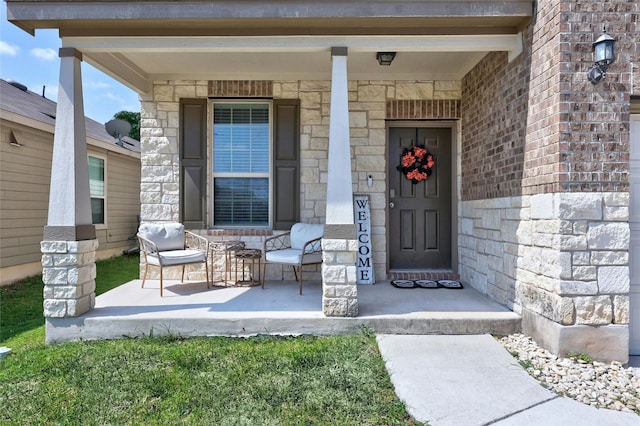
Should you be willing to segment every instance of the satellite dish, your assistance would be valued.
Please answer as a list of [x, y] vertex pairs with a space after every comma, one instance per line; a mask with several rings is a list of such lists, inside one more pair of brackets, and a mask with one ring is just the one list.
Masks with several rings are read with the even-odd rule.
[[131, 129], [131, 124], [125, 120], [117, 119], [113, 119], [105, 124], [105, 128], [108, 134], [109, 134], [113, 137], [118, 139], [117, 145], [123, 147], [122, 136], [128, 135]]

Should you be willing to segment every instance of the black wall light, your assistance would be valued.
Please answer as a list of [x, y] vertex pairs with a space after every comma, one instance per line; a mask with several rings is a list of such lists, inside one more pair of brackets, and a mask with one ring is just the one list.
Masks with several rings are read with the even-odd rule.
[[607, 34], [605, 29], [602, 34], [593, 44], [594, 49], [595, 65], [590, 68], [587, 72], [587, 79], [593, 84], [597, 84], [601, 79], [605, 77], [609, 65], [615, 61], [614, 49], [615, 39]]
[[376, 57], [380, 65], [389, 66], [395, 58], [396, 52], [377, 52]]

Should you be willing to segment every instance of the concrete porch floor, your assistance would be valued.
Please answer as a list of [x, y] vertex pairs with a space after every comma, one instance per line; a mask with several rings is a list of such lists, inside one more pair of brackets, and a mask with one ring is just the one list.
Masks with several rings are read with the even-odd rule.
[[213, 287], [208, 289], [204, 282], [180, 282], [176, 280], [165, 280], [164, 297], [159, 296], [159, 280], [148, 280], [143, 290], [140, 280], [133, 280], [97, 297], [95, 307], [92, 311], [75, 318], [48, 318], [46, 322], [47, 342], [166, 335], [185, 336], [243, 336], [259, 334], [297, 335], [301, 334], [330, 335], [357, 332], [365, 325], [377, 333], [392, 334], [510, 334], [520, 331], [521, 317], [469, 287], [460, 290], [446, 289], [396, 289], [385, 280], [373, 285], [358, 285], [359, 316], [355, 318], [324, 317], [321, 310], [321, 283], [317, 281], [303, 282], [303, 296], [298, 295], [298, 284], [294, 281], [267, 281], [264, 287]]

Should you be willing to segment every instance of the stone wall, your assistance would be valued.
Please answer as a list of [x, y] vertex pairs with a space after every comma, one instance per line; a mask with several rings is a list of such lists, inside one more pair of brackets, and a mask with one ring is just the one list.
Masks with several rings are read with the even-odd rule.
[[[376, 277], [386, 277], [386, 189], [387, 173], [386, 150], [387, 101], [431, 100], [440, 101], [461, 98], [460, 81], [350, 81], [348, 86], [353, 192], [369, 194], [371, 205], [372, 250]], [[241, 87], [200, 80], [196, 81], [155, 81], [152, 96], [142, 101], [141, 125], [142, 153], [141, 198], [141, 221], [159, 222], [180, 220], [179, 203], [178, 131], [180, 98], [206, 98], [212, 90], [222, 90], [234, 94], [244, 92]], [[326, 205], [327, 159], [329, 136], [330, 81], [272, 81], [253, 85], [252, 90], [271, 90], [273, 99], [301, 99], [301, 222], [323, 223]], [[265, 238], [274, 232], [268, 230], [200, 230], [212, 240], [226, 238], [243, 239], [248, 247], [261, 248]], [[269, 265], [267, 279], [293, 279], [292, 268]], [[200, 269], [193, 268], [188, 277], [195, 279], [205, 276]], [[178, 278], [179, 268], [167, 269], [169, 278]], [[436, 118], [424, 115], [435, 113], [426, 109], [413, 118]], [[320, 279], [320, 267], [315, 275], [304, 273], [314, 279]], [[366, 180], [370, 174], [374, 184], [369, 188]], [[155, 273], [152, 267], [150, 275]]]
[[519, 236], [521, 223], [530, 216], [529, 197], [505, 197], [496, 199], [468, 201], [462, 202], [460, 207], [459, 256], [459, 265], [460, 279], [500, 303], [516, 311], [515, 301], [517, 272], [521, 242]]
[[[627, 193], [557, 193], [462, 202], [460, 233], [460, 272], [462, 280], [524, 316], [523, 329], [537, 341], [559, 353], [565, 354], [570, 351], [584, 352], [595, 358], [625, 360], [628, 352], [628, 336], [626, 332], [629, 321], [629, 238], [628, 213], [629, 199]], [[573, 334], [571, 339], [562, 338], [568, 334]], [[598, 338], [594, 339], [596, 328]]]

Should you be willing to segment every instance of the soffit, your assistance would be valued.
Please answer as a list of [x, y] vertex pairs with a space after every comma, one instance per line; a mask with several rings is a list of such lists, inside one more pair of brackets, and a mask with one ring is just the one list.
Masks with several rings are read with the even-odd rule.
[[[6, 0], [9, 21], [30, 32], [40, 28], [58, 28], [64, 47], [73, 47], [82, 52], [84, 60], [139, 93], [149, 92], [153, 80], [183, 79], [213, 80], [218, 79], [331, 79], [331, 46], [344, 46], [349, 48], [348, 69], [350, 79], [459, 80], [489, 51], [506, 51], [514, 57], [521, 47], [520, 29], [531, 19], [532, 2], [519, 0], [486, 0], [464, 1], [405, 0], [299, 1], [290, 0], [272, 1], [242, 0], [230, 1], [86, 1]], [[375, 51], [399, 52], [390, 67], [379, 66], [375, 59]]]
[[[327, 80], [331, 79], [331, 46], [343, 46], [348, 48], [348, 71], [350, 79], [367, 80], [460, 80], [488, 51], [506, 51], [516, 56], [522, 40], [517, 34], [498, 35], [458, 36], [320, 36], [152, 37], [63, 37], [63, 46], [75, 48], [82, 52], [84, 60], [139, 92], [147, 92], [153, 80], [214, 80], [218, 79]], [[380, 66], [375, 58], [378, 51], [398, 52], [391, 66]]]
[[96, 1], [68, 0], [63, 2], [40, 0], [6, 0], [9, 20], [30, 33], [39, 28], [58, 28], [62, 36], [71, 35], [98, 35], [117, 30], [119, 35], [187, 35], [195, 33], [214, 35], [231, 31], [235, 34], [263, 32], [289, 34], [374, 33], [397, 32], [422, 33], [426, 31], [444, 31], [446, 27], [457, 32], [475, 31], [479, 28], [497, 27], [519, 29], [531, 18], [533, 9], [531, 0], [476, 0], [472, 1], [450, 0], [391, 0], [313, 1], [297, 0], [266, 1], [248, 0], [224, 1]]

